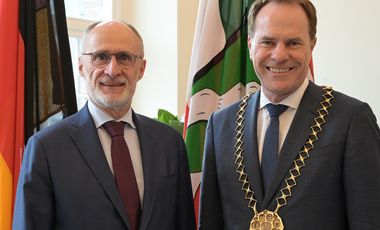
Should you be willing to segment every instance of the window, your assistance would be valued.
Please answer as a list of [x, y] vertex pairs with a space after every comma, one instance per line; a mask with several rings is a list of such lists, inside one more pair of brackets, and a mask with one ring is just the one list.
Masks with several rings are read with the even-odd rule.
[[76, 94], [77, 100], [78, 109], [82, 108], [85, 104], [88, 98], [87, 96], [84, 79], [79, 75], [78, 68], [78, 58], [81, 51], [81, 40], [82, 34], [88, 25], [96, 21], [103, 20], [108, 20], [112, 18], [112, 5], [113, 1], [105, 0], [65, 0], [65, 6], [67, 21], [71, 54], [72, 61]]
[[70, 18], [74, 18], [87, 20], [94, 21], [104, 20], [108, 20], [112, 18], [112, 8], [113, 2], [108, 0], [65, 0], [66, 17]]

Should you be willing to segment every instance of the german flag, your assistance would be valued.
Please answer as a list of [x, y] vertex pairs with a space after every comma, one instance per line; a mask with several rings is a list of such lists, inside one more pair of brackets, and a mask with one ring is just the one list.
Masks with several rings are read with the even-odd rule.
[[11, 230], [14, 198], [25, 142], [33, 133], [55, 121], [75, 113], [77, 109], [71, 59], [64, 6], [64, 2], [59, 0], [0, 0], [0, 135], [0, 230]]

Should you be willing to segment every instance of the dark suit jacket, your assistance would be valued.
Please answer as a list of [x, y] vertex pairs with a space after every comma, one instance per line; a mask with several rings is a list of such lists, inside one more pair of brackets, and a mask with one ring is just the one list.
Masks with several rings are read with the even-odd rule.
[[[333, 92], [334, 98], [321, 134], [315, 144], [315, 149], [309, 152], [310, 156], [303, 168], [286, 206], [282, 207], [278, 212], [282, 219], [286, 230], [359, 230], [380, 229], [380, 132], [374, 115], [368, 105], [338, 92]], [[203, 174], [201, 182], [200, 220], [199, 225], [200, 229], [209, 230], [213, 229], [244, 230], [249, 229], [249, 224], [253, 216], [252, 210], [248, 208], [248, 201], [244, 199], [245, 193], [241, 190], [242, 184], [238, 180], [234, 153], [236, 117], [240, 102], [217, 112], [211, 116], [208, 123], [203, 164]], [[284, 179], [289, 176], [289, 169], [310, 134], [313, 121], [317, 114], [323, 92], [321, 88], [310, 82], [291, 125], [278, 158], [278, 165], [267, 195], [263, 194], [260, 167], [258, 157], [256, 125], [260, 92], [253, 95], [248, 101], [247, 110], [245, 114], [244, 145], [244, 163], [246, 171], [257, 201], [257, 208], [259, 212], [266, 209], [272, 211], [276, 208], [276, 197], [280, 196], [280, 191], [285, 185]]]
[[[80, 230], [128, 229], [129, 224], [112, 174], [108, 165], [93, 121], [86, 106], [76, 114], [50, 127], [45, 128], [31, 137], [27, 144], [20, 174], [14, 213], [13, 230], [19, 230], [25, 229], [36, 230], [55, 229]], [[189, 229], [194, 230], [195, 226], [194, 212], [186, 149], [181, 136], [177, 131], [161, 123], [140, 115], [133, 113], [133, 118], [136, 125], [141, 150], [145, 187], [140, 229]]]

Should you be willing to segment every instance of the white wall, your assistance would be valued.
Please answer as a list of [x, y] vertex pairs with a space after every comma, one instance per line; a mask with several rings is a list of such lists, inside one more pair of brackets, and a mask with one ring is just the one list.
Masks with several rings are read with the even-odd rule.
[[313, 53], [316, 83], [322, 85], [330, 85], [335, 89], [369, 103], [377, 118], [379, 125], [380, 113], [380, 67], [380, 13], [379, 15], [380, 4], [380, 0], [335, 0], [331, 1], [321, 0], [312, 0], [317, 10], [318, 21], [317, 32], [317, 44]]
[[141, 34], [144, 41], [145, 49], [145, 56], [147, 63], [145, 74], [143, 78], [138, 84], [132, 105], [135, 111], [150, 117], [156, 117], [158, 109], [162, 108], [167, 110], [174, 114], [177, 114], [178, 88], [177, 87], [178, 83], [177, 70], [178, 72], [177, 41], [177, 0], [158, 1], [144, 0], [133, 1], [129, 0], [122, 9], [124, 9], [126, 20], [135, 26]]

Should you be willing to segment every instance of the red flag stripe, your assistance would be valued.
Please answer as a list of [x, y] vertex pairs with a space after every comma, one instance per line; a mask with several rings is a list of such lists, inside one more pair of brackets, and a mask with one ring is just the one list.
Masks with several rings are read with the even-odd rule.
[[0, 0], [0, 49], [3, 53], [0, 57], [0, 73], [0, 96], [1, 100], [0, 113], [0, 160], [2, 161], [0, 165], [0, 194], [1, 198], [0, 207], [0, 229], [7, 230], [11, 229], [14, 196], [16, 188], [18, 175], [24, 143], [23, 128], [24, 130], [24, 44], [22, 38], [19, 33], [19, 1]]

